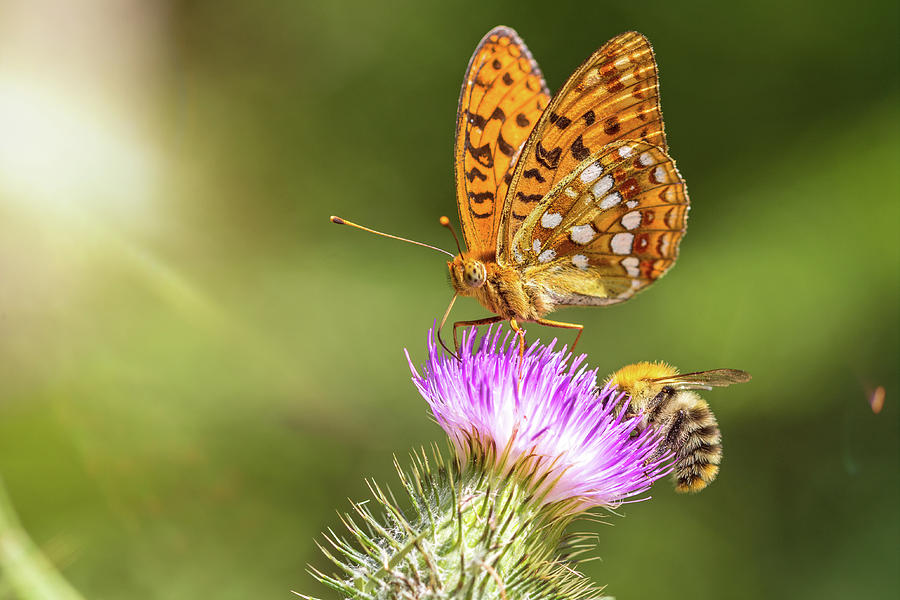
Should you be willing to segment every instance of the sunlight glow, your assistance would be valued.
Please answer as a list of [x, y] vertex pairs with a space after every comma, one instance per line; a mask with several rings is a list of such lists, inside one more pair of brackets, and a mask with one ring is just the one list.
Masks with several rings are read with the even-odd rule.
[[23, 202], [38, 202], [45, 207], [71, 207], [79, 205], [114, 202], [119, 209], [133, 208], [145, 204], [154, 179], [150, 150], [124, 127], [113, 119], [50, 90], [6, 77], [0, 80], [0, 164], [0, 186], [9, 200]]

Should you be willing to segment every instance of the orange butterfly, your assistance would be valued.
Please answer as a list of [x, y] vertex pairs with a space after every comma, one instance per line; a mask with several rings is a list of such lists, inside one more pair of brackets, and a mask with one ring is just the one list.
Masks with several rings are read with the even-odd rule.
[[[521, 335], [519, 323], [528, 322], [579, 330], [573, 346], [577, 343], [584, 325], [553, 321], [543, 318], [558, 307], [569, 305], [606, 305], [625, 301], [663, 275], [674, 263], [685, 228], [689, 204], [685, 184], [668, 154], [659, 102], [656, 61], [650, 44], [639, 32], [624, 33], [609, 41], [578, 68], [552, 100], [540, 70], [521, 38], [509, 27], [495, 27], [480, 41], [470, 61], [460, 95], [456, 130], [455, 167], [459, 216], [467, 248], [447, 263], [455, 293], [441, 322], [443, 326], [458, 296], [474, 296], [494, 317], [453, 323], [454, 343], [457, 327], [507, 321]], [[356, 225], [335, 216], [333, 223]], [[449, 220], [443, 216], [440, 223], [449, 227]]]

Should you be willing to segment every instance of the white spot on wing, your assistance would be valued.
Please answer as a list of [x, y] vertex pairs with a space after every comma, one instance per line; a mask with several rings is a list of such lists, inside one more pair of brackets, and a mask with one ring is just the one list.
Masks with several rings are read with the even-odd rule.
[[591, 164], [581, 173], [580, 178], [585, 184], [589, 184], [598, 178], [603, 172], [603, 168], [599, 161]]
[[599, 207], [604, 210], [612, 207], [620, 203], [622, 199], [621, 195], [617, 192], [607, 196], [600, 202]]
[[585, 255], [577, 254], [572, 257], [572, 263], [577, 267], [582, 270], [587, 270], [589, 263], [588, 259]]
[[542, 227], [549, 229], [555, 228], [561, 223], [562, 219], [562, 215], [558, 213], [553, 213], [547, 212], [542, 215], [541, 222]]
[[629, 209], [633, 209], [637, 206], [639, 202], [636, 200], [630, 200], [625, 203], [625, 204]]
[[626, 229], [631, 230], [635, 228], [640, 225], [642, 218], [641, 213], [637, 211], [633, 211], [624, 215], [621, 220], [621, 223]]
[[551, 249], [547, 249], [541, 253], [538, 257], [539, 262], [546, 263], [552, 260], [556, 256], [556, 252]]
[[619, 233], [614, 235], [611, 241], [611, 248], [615, 254], [623, 255], [631, 253], [633, 244], [634, 234], [630, 233]]
[[639, 161], [643, 166], [648, 167], [654, 163], [654, 158], [650, 152], [643, 152], [639, 157]]
[[519, 246], [518, 245], [514, 245], [513, 249], [513, 253], [514, 259], [518, 264], [520, 264], [524, 263], [524, 258], [520, 252]]
[[570, 228], [570, 236], [573, 242], [584, 245], [588, 243], [595, 237], [596, 233], [590, 225], [577, 225]]
[[617, 150], [621, 158], [627, 158], [633, 154], [633, 150], [630, 146], [624, 145]]
[[569, 187], [567, 187], [564, 192], [567, 197], [574, 199], [578, 196], [578, 191], [573, 188]]
[[670, 236], [665, 235], [662, 237], [661, 244], [659, 249], [661, 255], [667, 257], [670, 243]]
[[595, 197], [595, 198], [599, 198], [605, 195], [612, 188], [614, 183], [613, 179], [610, 175], [606, 175], [599, 180], [593, 187], [591, 191]]
[[626, 270], [627, 274], [631, 277], [635, 278], [640, 276], [639, 265], [639, 259], [633, 256], [629, 256], [621, 260], [621, 264]]
[[658, 183], [662, 183], [667, 182], [668, 179], [666, 171], [663, 166], [658, 166], [654, 171], [654, 178]]
[[541, 245], [541, 241], [538, 239], [534, 239], [533, 241], [532, 248], [535, 253], [539, 252], [540, 250]]

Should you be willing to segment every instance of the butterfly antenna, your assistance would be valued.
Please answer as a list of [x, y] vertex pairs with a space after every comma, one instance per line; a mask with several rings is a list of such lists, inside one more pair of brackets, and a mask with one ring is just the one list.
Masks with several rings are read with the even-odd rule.
[[462, 255], [461, 247], [457, 236], [447, 216], [441, 216], [439, 220], [440, 224], [445, 227], [449, 229], [453, 237], [460, 255]]
[[336, 216], [331, 216], [330, 221], [335, 224], [342, 225], [346, 225], [381, 236], [429, 248], [443, 253], [451, 257], [455, 256], [451, 252], [420, 242], [413, 240], [389, 234], [381, 232], [359, 225]]

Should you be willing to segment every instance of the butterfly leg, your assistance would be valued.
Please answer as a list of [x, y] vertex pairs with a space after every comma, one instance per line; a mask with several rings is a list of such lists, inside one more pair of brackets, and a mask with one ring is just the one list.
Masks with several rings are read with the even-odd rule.
[[584, 325], [554, 321], [545, 319], [539, 319], [535, 321], [538, 324], [551, 327], [570, 329], [577, 329], [578, 332], [574, 341], [569, 351], [573, 353], [576, 346], [584, 329]]
[[525, 330], [521, 328], [515, 319], [510, 319], [510, 325], [519, 339], [519, 350], [518, 373], [518, 380], [520, 385], [521, 385], [524, 361], [525, 339]]
[[509, 323], [514, 332], [519, 339], [519, 353], [520, 375], [521, 373], [521, 367], [523, 360], [524, 356], [525, 342], [525, 331], [519, 326], [518, 322], [514, 319], [510, 319]]
[[454, 346], [458, 353], [459, 347], [457, 337], [457, 328], [463, 326], [476, 326], [495, 323], [503, 320], [502, 317], [496, 316], [486, 318], [468, 321], [459, 321], [454, 323], [453, 328], [453, 332]]

